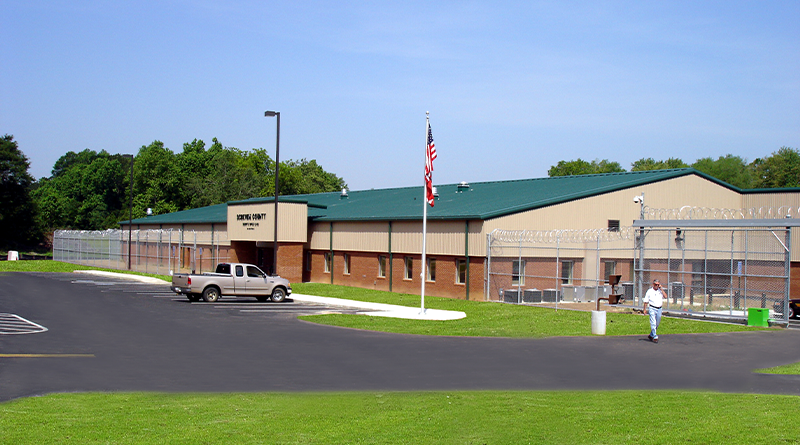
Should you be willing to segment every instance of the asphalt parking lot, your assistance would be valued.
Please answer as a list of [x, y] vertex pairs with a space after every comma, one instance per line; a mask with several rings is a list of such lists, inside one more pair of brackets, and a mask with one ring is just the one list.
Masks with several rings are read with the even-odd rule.
[[[0, 401], [52, 392], [87, 391], [164, 391], [168, 392], [412, 390], [483, 389], [703, 389], [736, 392], [800, 394], [800, 377], [755, 375], [751, 369], [800, 361], [800, 331], [781, 330], [740, 334], [666, 335], [657, 346], [642, 337], [583, 337], [539, 339], [436, 337], [390, 334], [323, 326], [297, 320], [298, 315], [354, 310], [304, 302], [260, 303], [253, 299], [226, 299], [216, 303], [194, 303], [170, 293], [167, 286], [74, 274], [12, 273], [0, 275]], [[26, 333], [7, 332], [3, 330], [30, 330]]]

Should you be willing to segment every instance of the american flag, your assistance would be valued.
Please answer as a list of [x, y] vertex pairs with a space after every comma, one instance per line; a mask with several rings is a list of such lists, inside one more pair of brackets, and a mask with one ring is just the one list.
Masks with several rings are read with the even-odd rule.
[[435, 160], [437, 156], [431, 130], [430, 124], [428, 121], [427, 128], [427, 136], [426, 159], [425, 171], [426, 193], [428, 203], [432, 208], [434, 205], [434, 199], [432, 183], [433, 160]]

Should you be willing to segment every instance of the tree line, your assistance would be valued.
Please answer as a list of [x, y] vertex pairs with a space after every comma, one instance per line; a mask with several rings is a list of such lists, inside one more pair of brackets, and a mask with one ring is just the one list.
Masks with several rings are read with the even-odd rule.
[[[87, 150], [66, 153], [55, 162], [50, 176], [37, 180], [28, 173], [30, 163], [10, 134], [0, 138], [0, 248], [22, 249], [41, 245], [57, 229], [99, 230], [119, 227], [119, 222], [128, 219], [131, 196], [133, 218], [144, 217], [149, 207], [156, 215], [260, 196], [274, 196], [276, 163], [264, 149], [243, 150], [233, 147], [224, 147], [215, 137], [209, 147], [199, 138], [184, 144], [181, 153], [175, 153], [158, 141], [141, 147], [136, 155], [111, 154], [106, 151]], [[327, 172], [314, 160], [301, 159], [280, 162], [280, 195], [291, 195], [338, 191], [347, 187], [346, 182], [333, 173]], [[133, 190], [131, 186], [131, 163], [133, 163]]]
[[[715, 178], [742, 189], [794, 187], [800, 187], [800, 151], [794, 148], [784, 146], [769, 156], [756, 159], [749, 163], [743, 158], [729, 154], [715, 159], [710, 157], [700, 158], [690, 165], [678, 158], [671, 158], [664, 160], [656, 160], [652, 158], [643, 158], [631, 163], [631, 171], [639, 171], [684, 168], [692, 167]], [[579, 159], [570, 161], [562, 161], [548, 170], [549, 177], [589, 174], [622, 172], [626, 171], [620, 164], [606, 159], [590, 161]]]
[[[199, 138], [184, 144], [181, 153], [175, 153], [158, 141], [141, 147], [136, 155], [111, 154], [103, 150], [98, 152], [88, 149], [76, 153], [71, 151], [60, 157], [54, 165], [50, 176], [37, 180], [28, 173], [30, 163], [10, 134], [0, 138], [0, 248], [28, 248], [43, 244], [55, 229], [99, 230], [119, 227], [119, 222], [128, 219], [129, 201], [133, 197], [133, 218], [142, 218], [150, 207], [156, 215], [260, 196], [274, 196], [275, 162], [264, 149], [243, 150], [223, 146], [215, 137], [209, 147]], [[717, 158], [701, 158], [690, 165], [677, 158], [662, 160], [643, 158], [632, 163], [631, 171], [683, 168], [691, 167], [742, 189], [788, 187], [800, 187], [800, 151], [790, 147], [782, 147], [769, 156], [748, 163], [742, 158], [731, 154]], [[280, 162], [280, 195], [290, 195], [338, 191], [348, 186], [343, 179], [325, 170], [314, 160], [301, 159]], [[561, 162], [547, 170], [550, 177], [556, 176], [621, 172], [625, 171], [619, 163], [606, 160], [587, 161], [580, 159]], [[133, 190], [129, 178], [133, 161]]]

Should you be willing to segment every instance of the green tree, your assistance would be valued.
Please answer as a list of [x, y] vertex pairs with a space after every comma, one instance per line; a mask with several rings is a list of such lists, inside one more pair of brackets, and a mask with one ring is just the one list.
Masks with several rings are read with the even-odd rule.
[[623, 172], [625, 171], [618, 162], [612, 162], [605, 159], [601, 161], [597, 160], [590, 162], [578, 158], [577, 160], [571, 161], [559, 161], [556, 166], [552, 166], [548, 171], [549, 177], [591, 174]]
[[326, 172], [317, 164], [316, 160], [309, 161], [304, 158], [299, 161], [289, 161], [281, 166], [281, 194], [289, 195], [298, 194], [309, 194], [336, 191], [340, 191], [347, 186], [344, 180], [332, 173]]
[[691, 165], [695, 169], [734, 186], [744, 189], [748, 189], [753, 187], [753, 173], [752, 169], [743, 158], [729, 154], [715, 160], [709, 157], [699, 159]]
[[104, 150], [98, 153], [87, 149], [79, 153], [69, 152], [60, 158], [56, 163], [51, 178], [42, 178], [38, 188], [32, 193], [39, 209], [40, 225], [48, 230], [72, 228], [76, 229], [97, 230], [116, 226], [119, 217], [127, 207], [128, 170], [131, 162], [120, 155], [111, 155]]
[[753, 170], [754, 178], [754, 187], [761, 188], [800, 187], [800, 152], [796, 149], [791, 147], [783, 146], [769, 157], [756, 159], [750, 165]]
[[41, 232], [36, 223], [36, 208], [31, 196], [31, 190], [36, 182], [28, 172], [30, 164], [27, 158], [19, 148], [17, 142], [13, 140], [13, 136], [6, 134], [0, 140], [0, 245], [5, 248], [29, 247], [41, 241]]
[[191, 171], [181, 171], [177, 156], [160, 141], [156, 140], [149, 145], [141, 147], [136, 157], [134, 165], [133, 218], [146, 216], [146, 208], [152, 208], [155, 213], [169, 213], [186, 209], [188, 204], [183, 186], [183, 182], [195, 174]]
[[657, 161], [652, 158], [642, 158], [632, 163], [631, 171], [642, 171], [657, 170], [670, 169], [687, 168], [690, 166], [678, 158], [670, 158], [666, 160], [661, 160]]
[[[275, 164], [264, 149], [244, 151], [231, 147], [224, 147], [215, 137], [208, 150], [202, 140], [197, 139], [183, 145], [183, 151], [176, 155], [159, 141], [141, 147], [134, 160], [134, 187], [131, 195], [129, 176], [131, 160], [121, 155], [111, 155], [104, 151], [98, 153], [88, 149], [78, 153], [69, 152], [56, 161], [50, 178], [43, 178], [38, 189], [34, 191], [34, 198], [41, 209], [41, 222], [46, 228], [99, 229], [117, 227], [119, 222], [128, 219], [128, 200], [133, 196], [133, 218], [145, 217], [147, 207], [159, 214], [262, 196], [273, 196]], [[347, 184], [335, 175], [324, 171], [316, 162], [304, 160], [281, 162], [281, 194], [299, 194], [341, 190]]]

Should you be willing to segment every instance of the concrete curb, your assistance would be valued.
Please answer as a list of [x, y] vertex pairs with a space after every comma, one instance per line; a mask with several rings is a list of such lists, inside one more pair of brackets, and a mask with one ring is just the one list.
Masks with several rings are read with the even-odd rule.
[[81, 273], [88, 274], [132, 280], [150, 284], [169, 284], [171, 283], [157, 278], [152, 277], [148, 277], [137, 275], [95, 270], [75, 270], [74, 273]]
[[340, 306], [368, 310], [374, 312], [365, 312], [359, 314], [384, 317], [440, 321], [461, 319], [467, 317], [464, 312], [433, 309], [426, 309], [424, 313], [418, 308], [378, 303], [365, 302], [354, 300], [314, 296], [293, 293], [290, 298], [299, 301], [303, 301], [334, 306]]

